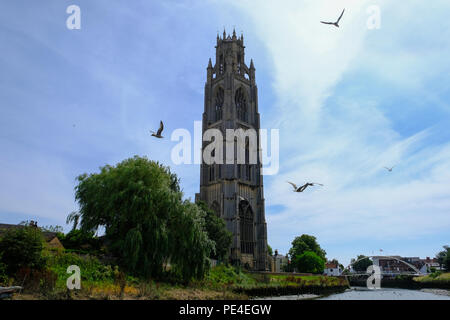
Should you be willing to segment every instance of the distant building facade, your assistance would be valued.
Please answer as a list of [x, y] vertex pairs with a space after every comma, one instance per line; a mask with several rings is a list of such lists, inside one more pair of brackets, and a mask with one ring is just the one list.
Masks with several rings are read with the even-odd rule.
[[324, 275], [331, 276], [337, 276], [341, 275], [343, 271], [341, 267], [337, 264], [329, 262], [328, 261], [325, 265], [324, 271]]
[[285, 271], [285, 267], [289, 264], [289, 260], [288, 255], [280, 255], [276, 249], [274, 255], [270, 257], [271, 259], [271, 266], [272, 264], [271, 271], [274, 272], [283, 272]]
[[436, 258], [425, 257], [427, 258], [425, 259], [421, 259], [421, 261], [422, 265], [420, 269], [421, 273], [426, 274], [431, 273], [433, 269], [440, 271], [444, 270], [443, 269]]
[[[376, 256], [372, 258], [374, 265], [378, 265], [385, 276], [390, 274], [394, 276], [398, 274], [412, 273], [416, 273], [417, 271], [421, 274], [427, 274], [431, 272], [432, 268], [437, 270], [441, 270], [441, 268], [437, 260], [438, 259], [430, 259], [428, 256], [426, 259], [422, 259], [419, 257], [412, 257], [390, 256]], [[414, 267], [415, 269], [411, 268]]]

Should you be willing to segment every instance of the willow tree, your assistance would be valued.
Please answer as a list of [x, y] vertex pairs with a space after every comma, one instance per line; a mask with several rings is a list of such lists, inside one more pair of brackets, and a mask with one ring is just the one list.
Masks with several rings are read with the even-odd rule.
[[178, 178], [170, 172], [169, 168], [143, 157], [136, 156], [125, 160], [114, 166], [107, 165], [100, 168], [100, 173], [78, 175], [78, 184], [75, 189], [75, 197], [80, 207], [79, 212], [69, 216], [68, 221], [78, 222], [82, 231], [94, 231], [103, 226], [111, 251], [119, 260], [122, 266], [130, 273], [146, 277], [158, 277], [162, 275], [164, 265], [168, 263], [186, 280], [195, 277], [202, 277], [207, 269], [209, 252], [215, 248], [204, 230], [204, 222], [201, 211], [195, 209], [189, 202], [183, 201]]
[[215, 211], [208, 207], [207, 203], [200, 201], [196, 203], [199, 208], [204, 212], [205, 220], [205, 229], [207, 233], [209, 238], [214, 242], [215, 246], [215, 250], [211, 252], [210, 257], [222, 261], [226, 261], [228, 257], [230, 247], [232, 243], [232, 233], [227, 230], [226, 225], [224, 220], [216, 215]]

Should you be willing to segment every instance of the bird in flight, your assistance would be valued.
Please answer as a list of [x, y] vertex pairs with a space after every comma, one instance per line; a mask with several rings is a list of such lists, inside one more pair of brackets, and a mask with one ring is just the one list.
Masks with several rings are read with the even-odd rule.
[[392, 169], [396, 166], [394, 166], [390, 168], [386, 167], [383, 167], [390, 172], [392, 172]]
[[293, 191], [296, 192], [303, 192], [308, 186], [312, 186], [317, 185], [323, 186], [323, 184], [317, 183], [307, 183], [302, 186], [298, 187], [297, 186], [297, 185], [291, 182], [287, 181], [288, 183], [292, 185], [294, 189]]
[[163, 138], [163, 136], [161, 136], [161, 134], [164, 128], [163, 122], [161, 120], [160, 122], [160, 126], [156, 133], [155, 132], [150, 130], [150, 131], [154, 137], [159, 138]]
[[344, 9], [336, 22], [329, 22], [319, 21], [324, 24], [334, 25], [334, 26], [339, 28], [339, 22], [341, 19], [344, 13], [345, 9], [344, 7]]

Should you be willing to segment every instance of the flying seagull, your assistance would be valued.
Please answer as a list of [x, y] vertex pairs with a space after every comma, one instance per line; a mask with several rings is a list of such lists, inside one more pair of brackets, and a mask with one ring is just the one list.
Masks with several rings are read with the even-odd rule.
[[308, 186], [312, 186], [317, 185], [323, 186], [323, 184], [317, 183], [307, 183], [302, 186], [298, 187], [297, 186], [297, 185], [291, 182], [287, 181], [288, 183], [292, 185], [294, 189], [293, 191], [296, 192], [303, 192]]
[[160, 122], [160, 126], [157, 132], [155, 134], [155, 132], [150, 130], [151, 133], [152, 131], [152, 136], [156, 137], [157, 138], [163, 138], [163, 136], [161, 136], [161, 134], [164, 128], [163, 122], [161, 120]]
[[396, 166], [394, 166], [390, 168], [386, 167], [383, 167], [390, 172], [392, 172], [392, 169]]
[[339, 22], [343, 15], [345, 10], [345, 7], [344, 9], [336, 22], [329, 22], [319, 21], [324, 24], [334, 25], [334, 26], [339, 28]]

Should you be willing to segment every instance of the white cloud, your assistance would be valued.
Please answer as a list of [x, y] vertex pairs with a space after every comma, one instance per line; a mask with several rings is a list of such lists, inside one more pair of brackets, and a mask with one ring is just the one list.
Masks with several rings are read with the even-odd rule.
[[[395, 89], [413, 90], [435, 101], [442, 101], [432, 93], [424, 93], [424, 82], [439, 73], [438, 61], [444, 56], [435, 51], [427, 52], [425, 61], [420, 52], [407, 51], [399, 39], [405, 36], [401, 24], [413, 22], [420, 2], [411, 2], [400, 20], [395, 20], [394, 13], [400, 4], [392, 4], [386, 1], [377, 1], [382, 10], [382, 29], [373, 32], [366, 28], [367, 8], [373, 1], [349, 1], [285, 1], [282, 6], [269, 3], [238, 2], [234, 4], [246, 13], [253, 23], [254, 31], [266, 45], [274, 65], [274, 86], [278, 99], [275, 120], [262, 120], [281, 128], [281, 171], [278, 176], [266, 178], [265, 196], [267, 204], [286, 206], [281, 212], [267, 217], [269, 228], [269, 239], [285, 252], [289, 247], [289, 237], [309, 232], [319, 237], [326, 245], [338, 241], [352, 241], [368, 239], [398, 240], [404, 237], [418, 237], [448, 230], [450, 226], [450, 193], [448, 183], [450, 154], [448, 145], [427, 145], [435, 132], [429, 128], [404, 137], [393, 121], [383, 110], [384, 96], [378, 97], [373, 102], [360, 98], [357, 91], [351, 95], [334, 91], [345, 75], [357, 68], [364, 71], [365, 75], [376, 76], [394, 85]], [[311, 181], [325, 183], [325, 188], [315, 187], [302, 194], [292, 193], [286, 180], [301, 182]], [[318, 20], [333, 20], [344, 6], [346, 10], [339, 29], [321, 24]], [[398, 165], [391, 174], [382, 166]], [[371, 84], [355, 82], [355, 85], [367, 87]], [[389, 95], [401, 95], [401, 91], [391, 91]], [[381, 43], [373, 43], [373, 36]], [[366, 81], [360, 77], [352, 81]], [[419, 77], [426, 71], [426, 77]], [[368, 37], [371, 41], [367, 48]], [[442, 102], [440, 108], [447, 105]]]

